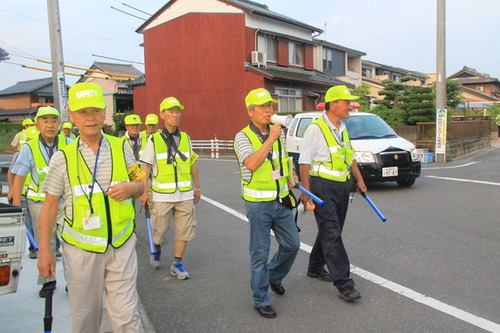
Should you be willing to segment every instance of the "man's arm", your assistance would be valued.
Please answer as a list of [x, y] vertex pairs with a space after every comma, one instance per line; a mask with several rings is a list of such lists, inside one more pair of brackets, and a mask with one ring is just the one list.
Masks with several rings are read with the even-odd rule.
[[198, 203], [201, 197], [201, 192], [199, 178], [199, 172], [198, 167], [196, 163], [195, 163], [191, 165], [191, 169], [190, 169], [193, 182], [194, 190], [194, 204]]
[[365, 184], [362, 176], [358, 166], [356, 160], [353, 160], [353, 162], [351, 166], [351, 172], [352, 174], [355, 178], [357, 182], [358, 188], [363, 192], [367, 192], [367, 188]]
[[54, 276], [56, 271], [55, 259], [50, 247], [50, 241], [52, 236], [56, 221], [58, 211], [59, 197], [46, 193], [45, 201], [42, 206], [38, 222], [39, 234], [38, 267], [39, 273], [41, 276], [46, 278]]
[[[300, 164], [300, 172], [301, 186], [305, 189], [309, 191], [310, 191], [310, 178], [309, 173], [311, 164]], [[301, 192], [299, 198], [306, 207], [308, 202], [312, 203], [312, 199], [308, 196], [305, 194]]]
[[270, 129], [269, 137], [263, 144], [260, 149], [255, 152], [251, 155], [246, 158], [243, 162], [246, 167], [249, 171], [254, 172], [263, 164], [266, 159], [268, 154], [271, 149], [274, 142], [280, 137], [282, 132], [281, 125], [275, 123]]
[[146, 174], [148, 176], [142, 177], [141, 181], [143, 185], [144, 191], [140, 198], [141, 205], [144, 207], [148, 204], [149, 200], [149, 191], [147, 190], [149, 185], [149, 180], [150, 180], [149, 176], [151, 171], [151, 166], [150, 166], [146, 164], [142, 164], [142, 169]]
[[16, 174], [12, 185], [12, 193], [13, 205], [20, 206], [21, 206], [21, 199], [22, 191], [26, 177], [18, 174]]

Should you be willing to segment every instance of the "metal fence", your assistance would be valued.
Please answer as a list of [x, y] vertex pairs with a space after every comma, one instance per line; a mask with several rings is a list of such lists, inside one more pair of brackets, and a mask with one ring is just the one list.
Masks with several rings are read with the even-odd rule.
[[191, 140], [193, 150], [201, 154], [206, 154], [210, 153], [211, 158], [217, 158], [221, 155], [233, 154], [233, 140], [221, 140], [214, 138], [216, 139], [204, 140]]

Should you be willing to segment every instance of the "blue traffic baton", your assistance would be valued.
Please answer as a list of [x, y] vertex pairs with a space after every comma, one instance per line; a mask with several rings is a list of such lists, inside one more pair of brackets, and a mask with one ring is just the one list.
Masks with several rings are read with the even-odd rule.
[[326, 202], [321, 199], [315, 195], [298, 184], [296, 184], [296, 188], [308, 196], [315, 202], [321, 206], [325, 206]]
[[151, 254], [155, 254], [156, 252], [153, 241], [152, 231], [150, 215], [149, 209], [147, 203], [145, 206], [145, 212], [147, 225], [148, 231], [149, 240], [150, 248], [150, 252]]
[[382, 221], [382, 222], [386, 222], [387, 220], [386, 218], [373, 202], [370, 198], [366, 193], [367, 192], [360, 191], [360, 192], [365, 199]]
[[38, 245], [33, 235], [27, 227], [24, 229], [26, 230], [26, 234], [30, 242], [33, 246], [35, 250], [36, 251], [40, 250], [39, 249]]

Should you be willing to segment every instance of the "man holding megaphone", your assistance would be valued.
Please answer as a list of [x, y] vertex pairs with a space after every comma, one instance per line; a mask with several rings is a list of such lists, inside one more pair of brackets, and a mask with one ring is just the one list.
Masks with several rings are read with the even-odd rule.
[[[276, 312], [272, 306], [268, 291], [269, 286], [278, 295], [282, 296], [286, 292], [281, 282], [289, 272], [297, 254], [300, 244], [299, 236], [292, 211], [293, 203], [291, 202], [287, 180], [292, 171], [289, 166], [289, 161], [282, 138], [282, 129], [280, 123], [283, 117], [274, 119], [275, 124], [271, 126], [273, 106], [277, 101], [273, 99], [267, 90], [260, 88], [249, 92], [245, 100], [250, 121], [249, 125], [237, 133], [234, 142], [234, 148], [239, 164], [242, 183], [242, 196], [245, 202], [246, 212], [250, 227], [250, 242], [249, 246], [251, 271], [251, 288], [253, 292], [253, 306], [263, 318], [276, 318]], [[270, 243], [270, 233], [271, 229], [275, 233], [279, 248], [269, 263]]]

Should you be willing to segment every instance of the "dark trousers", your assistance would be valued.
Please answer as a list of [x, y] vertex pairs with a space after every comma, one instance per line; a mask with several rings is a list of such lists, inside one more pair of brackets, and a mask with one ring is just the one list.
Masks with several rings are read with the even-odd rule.
[[316, 272], [323, 268], [326, 263], [334, 284], [338, 289], [349, 286], [354, 287], [354, 282], [350, 277], [350, 263], [342, 239], [342, 232], [347, 212], [349, 200], [350, 181], [344, 182], [340, 182], [328, 180], [317, 177], [311, 177], [310, 186], [311, 192], [326, 202], [325, 206], [316, 205], [314, 212], [318, 228], [317, 236], [310, 255], [308, 270], [312, 272]]

